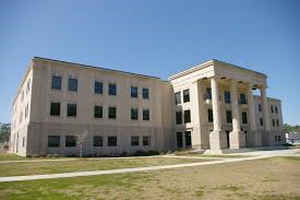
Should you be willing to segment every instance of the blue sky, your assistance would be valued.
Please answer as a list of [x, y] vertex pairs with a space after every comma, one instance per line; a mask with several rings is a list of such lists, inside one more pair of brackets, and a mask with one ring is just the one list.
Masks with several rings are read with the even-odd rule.
[[0, 122], [10, 122], [10, 108], [18, 86], [32, 57], [37, 56], [70, 61], [157, 76], [166, 79], [171, 74], [175, 73], [195, 64], [214, 58], [256, 70], [267, 74], [269, 87], [267, 91], [268, 95], [282, 100], [284, 121], [291, 124], [300, 124], [300, 86], [299, 82], [300, 66], [300, 1], [295, 0], [243, 1], [238, 0], [214, 1], [175, 1], [147, 0], [113, 1], [73, 1], [63, 0], [23, 1], [5, 0], [1, 2], [0, 11]]

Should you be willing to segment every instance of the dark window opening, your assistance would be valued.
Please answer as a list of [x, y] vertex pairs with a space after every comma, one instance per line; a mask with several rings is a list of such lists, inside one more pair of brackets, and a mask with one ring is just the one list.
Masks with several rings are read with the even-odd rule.
[[131, 87], [131, 97], [134, 98], [138, 98], [138, 87]]
[[139, 136], [131, 136], [131, 146], [139, 146]]
[[65, 140], [66, 138], [65, 145], [67, 147], [76, 147], [77, 139], [77, 137], [75, 136], [66, 136]]
[[60, 116], [60, 103], [59, 102], [53, 103], [55, 102], [51, 103], [50, 110], [50, 115], [53, 116]]
[[103, 137], [101, 136], [94, 136], [93, 139], [93, 146], [96, 147], [102, 147], [103, 145]]
[[61, 90], [62, 86], [62, 77], [60, 76], [52, 76], [52, 89], [54, 89]]
[[112, 96], [116, 96], [117, 92], [117, 88], [116, 84], [114, 84], [110, 83], [109, 86], [109, 95]]
[[246, 112], [242, 112], [242, 122], [243, 124], [247, 124], [247, 113]]
[[48, 136], [48, 147], [59, 147], [60, 145], [60, 136]]
[[148, 120], [146, 121], [150, 120], [150, 113], [149, 109], [144, 109], [143, 112], [143, 120]]
[[103, 107], [101, 106], [96, 106], [98, 105], [94, 106], [94, 117], [97, 118], [103, 118]]
[[176, 105], [181, 104], [181, 92], [177, 92], [176, 94], [175, 92], [175, 103]]
[[213, 122], [213, 110], [212, 109], [208, 109], [208, 122]]
[[226, 111], [226, 119], [227, 123], [232, 123], [232, 111]]
[[108, 139], [108, 146], [117, 146], [117, 136], [109, 136]]
[[184, 104], [185, 102], [189, 102], [190, 100], [190, 98], [189, 89], [185, 89], [187, 90], [183, 90], [183, 100]]
[[117, 115], [117, 111], [116, 107], [109, 107], [109, 108], [108, 112], [109, 110], [108, 117], [110, 119], [116, 119]]
[[143, 136], [143, 146], [150, 146], [151, 144], [151, 136]]
[[243, 93], [241, 93], [240, 96], [240, 104], [247, 104], [246, 95]]
[[176, 114], [176, 124], [182, 124], [182, 112], [181, 111], [177, 111]]
[[189, 147], [192, 145], [191, 132], [190, 131], [186, 131], [185, 134], [185, 144], [188, 148]]
[[77, 92], [78, 86], [78, 80], [73, 78], [69, 78], [68, 85], [68, 90], [70, 91]]
[[138, 109], [136, 108], [132, 108], [131, 111], [131, 120], [138, 120]]
[[184, 113], [184, 123], [187, 123], [191, 122], [191, 114], [190, 110], [185, 110]]
[[97, 94], [103, 94], [103, 83], [98, 81], [95, 81], [94, 86], [94, 93]]
[[67, 104], [67, 116], [70, 117], [76, 117], [77, 115], [77, 105], [75, 104]]
[[228, 104], [232, 103], [231, 102], [231, 93], [229, 91], [225, 91], [224, 94], [225, 103]]
[[147, 88], [143, 88], [142, 93], [143, 91], [143, 99], [149, 99], [149, 89]]

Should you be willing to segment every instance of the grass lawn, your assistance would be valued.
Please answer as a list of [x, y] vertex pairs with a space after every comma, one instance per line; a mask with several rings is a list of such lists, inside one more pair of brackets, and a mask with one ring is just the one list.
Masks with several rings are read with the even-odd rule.
[[175, 155], [180, 156], [193, 156], [200, 157], [215, 158], [244, 158], [249, 157], [251, 156], [241, 155], [225, 155], [227, 154], [218, 155], [202, 154], [198, 153], [184, 152], [176, 152]]
[[194, 199], [209, 199], [232, 200], [238, 199], [249, 200], [300, 200], [300, 192], [299, 188], [300, 184], [300, 158], [292, 157], [280, 157], [251, 161], [245, 161], [237, 163], [229, 163], [216, 165], [181, 168], [159, 171], [96, 176], [32, 181], [4, 183], [0, 183], [0, 199], [11, 200], [32, 200], [37, 199], [74, 200], [127, 199], [179, 199], [177, 200], [185, 199], [189, 200]]
[[198, 162], [202, 162], [206, 160], [192, 159], [169, 158], [157, 157], [150, 157], [148, 158], [137, 158], [115, 159], [104, 159], [90, 160], [85, 158], [71, 161], [64, 161], [42, 162], [10, 163], [6, 163], [0, 164], [0, 177], [9, 176], [17, 176], [39, 174], [48, 174], [69, 172], [82, 171], [104, 170], [111, 169], [130, 168], [151, 166], [168, 165], [185, 163]]
[[5, 153], [1, 153], [0, 151], [0, 161], [4, 161], [15, 160], [23, 160], [26, 158], [16, 155], [17, 154]]

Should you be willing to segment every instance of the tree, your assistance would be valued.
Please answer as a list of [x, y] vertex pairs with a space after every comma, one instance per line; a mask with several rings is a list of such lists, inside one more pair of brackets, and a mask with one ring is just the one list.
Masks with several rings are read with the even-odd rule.
[[0, 143], [8, 142], [9, 140], [11, 129], [11, 124], [7, 123], [0, 123]]
[[293, 126], [292, 126], [288, 124], [284, 124], [283, 126], [283, 130], [285, 133], [296, 132], [300, 132], [300, 126], [299, 125]]

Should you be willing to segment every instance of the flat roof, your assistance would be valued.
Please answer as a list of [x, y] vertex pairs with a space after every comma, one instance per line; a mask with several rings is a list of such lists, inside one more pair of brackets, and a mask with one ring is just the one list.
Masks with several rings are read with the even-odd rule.
[[60, 60], [46, 58], [40, 57], [35, 57], [32, 59], [36, 59], [43, 60], [53, 62], [59, 62], [71, 65], [75, 65], [80, 67], [83, 68], [92, 68], [92, 69], [108, 71], [115, 72], [128, 75], [138, 76], [146, 78], [159, 79], [160, 79], [159, 77], [147, 75], [136, 73], [124, 71], [118, 70], [107, 68], [96, 66], [89, 65], [80, 63], [71, 62]]

